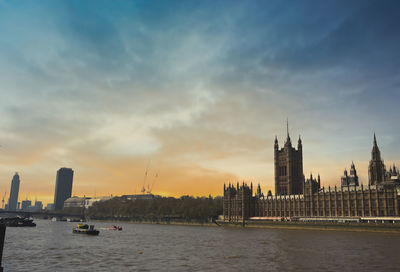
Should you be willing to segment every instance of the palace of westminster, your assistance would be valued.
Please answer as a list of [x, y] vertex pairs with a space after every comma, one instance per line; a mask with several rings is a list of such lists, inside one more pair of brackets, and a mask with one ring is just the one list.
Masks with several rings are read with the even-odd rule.
[[374, 136], [372, 152], [368, 170], [369, 181], [367, 186], [359, 185], [357, 173], [353, 162], [348, 173], [346, 169], [341, 179], [341, 186], [327, 189], [321, 188], [320, 177], [315, 178], [311, 175], [307, 180], [303, 174], [302, 142], [299, 137], [297, 151], [292, 145], [289, 133], [287, 133], [287, 138], [283, 148], [279, 149], [278, 141], [275, 137], [274, 152], [275, 182], [275, 196], [269, 191], [265, 197], [259, 185], [253, 195], [253, 185], [241, 184], [224, 186], [223, 216], [225, 221], [240, 221], [255, 218], [285, 218], [308, 217], [316, 218], [351, 217], [399, 217], [400, 183], [400, 171], [394, 165], [387, 172]]

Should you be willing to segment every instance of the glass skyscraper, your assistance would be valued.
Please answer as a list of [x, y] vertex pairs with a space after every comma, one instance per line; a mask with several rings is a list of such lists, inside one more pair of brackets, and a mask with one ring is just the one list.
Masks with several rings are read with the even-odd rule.
[[20, 179], [18, 173], [14, 173], [16, 174], [14, 175], [11, 183], [10, 196], [8, 203], [8, 211], [16, 211], [17, 207], [19, 190], [20, 184]]

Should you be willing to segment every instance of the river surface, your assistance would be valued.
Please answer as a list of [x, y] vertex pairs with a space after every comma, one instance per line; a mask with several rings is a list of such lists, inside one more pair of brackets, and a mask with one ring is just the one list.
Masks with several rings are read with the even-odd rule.
[[94, 222], [96, 228], [100, 229], [100, 235], [95, 237], [72, 233], [72, 229], [77, 223], [61, 222], [52, 222], [48, 220], [35, 220], [37, 227], [31, 228], [7, 228], [3, 257], [4, 271], [175, 271], [399, 271], [400, 263], [400, 234], [344, 232], [336, 231], [252, 229], [212, 227], [118, 223], [123, 227], [123, 231], [112, 231], [104, 229], [109, 227], [110, 223]]

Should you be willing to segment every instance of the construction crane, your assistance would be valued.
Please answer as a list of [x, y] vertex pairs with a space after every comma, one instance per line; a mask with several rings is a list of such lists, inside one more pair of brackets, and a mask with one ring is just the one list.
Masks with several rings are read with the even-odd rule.
[[4, 209], [5, 198], [7, 194], [7, 192], [5, 192], [2, 199], [2, 209]]
[[150, 160], [149, 162], [146, 169], [144, 177], [143, 185], [141, 191], [143, 193], [147, 192], [146, 191], [146, 186], [145, 188], [146, 184], [146, 181], [148, 174], [150, 164]]
[[151, 194], [153, 187], [158, 177], [158, 171], [155, 175], [151, 186], [148, 185], [148, 188], [147, 193], [150, 194]]

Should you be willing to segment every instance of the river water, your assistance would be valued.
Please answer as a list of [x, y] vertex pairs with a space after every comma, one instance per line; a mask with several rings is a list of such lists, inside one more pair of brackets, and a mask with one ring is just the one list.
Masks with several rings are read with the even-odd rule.
[[123, 231], [112, 231], [104, 229], [109, 227], [110, 223], [94, 222], [96, 228], [100, 229], [100, 235], [95, 237], [71, 233], [76, 223], [62, 222], [52, 222], [48, 220], [36, 220], [37, 228], [7, 228], [3, 257], [4, 271], [399, 271], [400, 263], [400, 235], [395, 234], [346, 232], [334, 231], [250, 229], [233, 228], [119, 223], [123, 227]]

